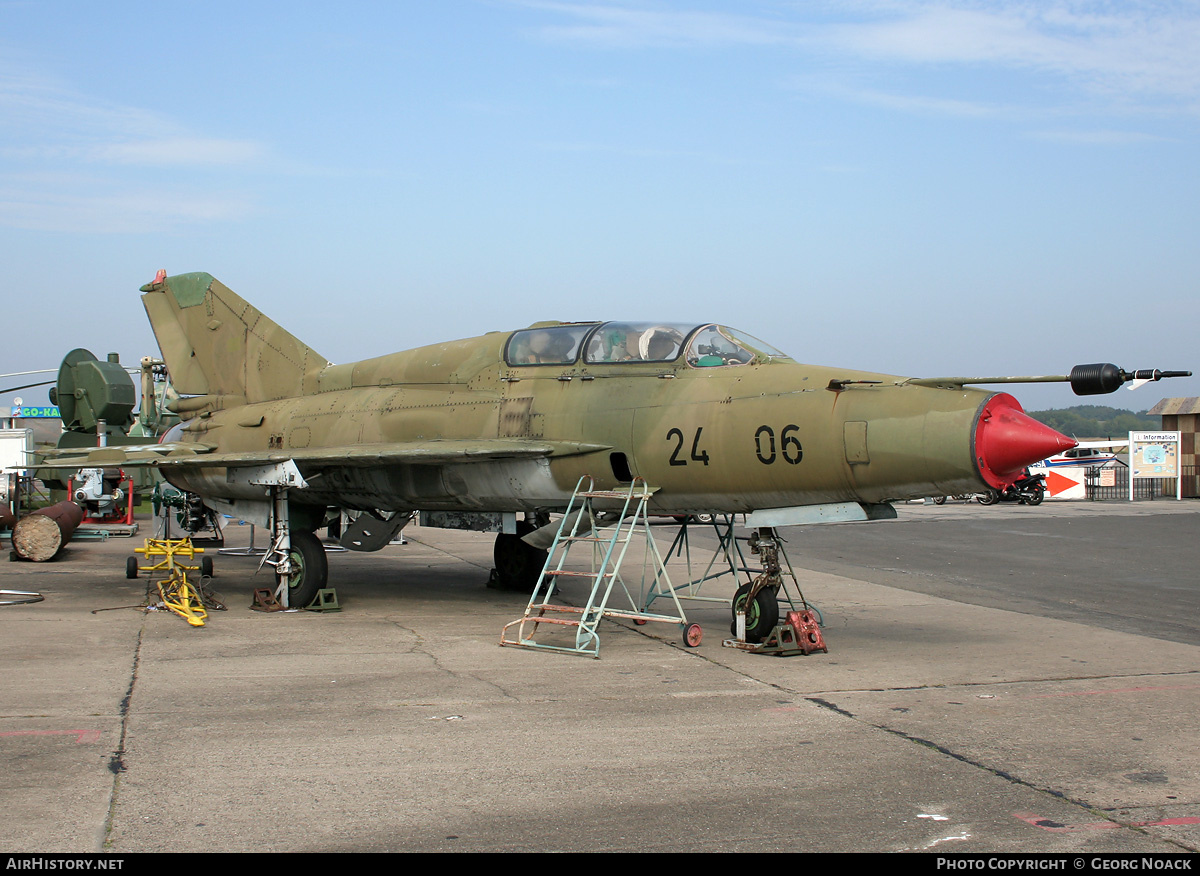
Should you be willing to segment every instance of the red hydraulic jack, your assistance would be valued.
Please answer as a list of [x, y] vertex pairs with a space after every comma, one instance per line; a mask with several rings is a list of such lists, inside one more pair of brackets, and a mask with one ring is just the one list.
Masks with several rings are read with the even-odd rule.
[[753, 643], [735, 639], [728, 639], [723, 642], [724, 646], [757, 653], [779, 656], [807, 655], [814, 652], [828, 653], [828, 649], [824, 641], [818, 624], [811, 609], [787, 612], [785, 622], [776, 626], [762, 643]]

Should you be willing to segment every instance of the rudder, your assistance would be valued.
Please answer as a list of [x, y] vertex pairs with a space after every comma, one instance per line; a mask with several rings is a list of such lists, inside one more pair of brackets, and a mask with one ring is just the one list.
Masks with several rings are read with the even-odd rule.
[[316, 392], [318, 374], [330, 362], [258, 311], [208, 273], [198, 272], [165, 277], [161, 271], [155, 281], [142, 287], [144, 305], [175, 389], [182, 395], [204, 395], [224, 398], [218, 407], [280, 399]]

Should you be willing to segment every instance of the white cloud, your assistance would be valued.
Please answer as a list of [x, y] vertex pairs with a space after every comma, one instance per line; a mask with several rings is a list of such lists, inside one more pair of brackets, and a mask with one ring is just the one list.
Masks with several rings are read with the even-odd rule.
[[5, 154], [30, 156], [36, 151], [61, 159], [70, 155], [91, 160], [126, 165], [191, 165], [196, 166], [245, 164], [264, 156], [263, 145], [251, 141], [197, 136], [184, 130], [171, 119], [140, 108], [88, 100], [66, 88], [23, 71], [0, 72], [0, 121], [5, 132]]
[[660, 159], [671, 161], [683, 158], [720, 164], [741, 163], [744, 159], [738, 159], [733, 163], [730, 159], [717, 153], [678, 149], [669, 149], [646, 147], [634, 147], [616, 144], [607, 144], [595, 142], [569, 141], [542, 141], [535, 144], [538, 148], [547, 152], [566, 153], [598, 153], [638, 158]]
[[[90, 99], [60, 84], [24, 70], [0, 69], [0, 216], [0, 225], [30, 229], [73, 232], [143, 232], [238, 220], [254, 210], [245, 193], [226, 195], [212, 193], [212, 169], [253, 168], [262, 164], [268, 149], [255, 141], [195, 135], [168, 118], [144, 109]], [[173, 170], [169, 182], [146, 175], [162, 167]], [[204, 172], [203, 181], [190, 179], [190, 174]]]
[[809, 55], [855, 61], [910, 65], [971, 65], [1054, 74], [1091, 93], [1183, 101], [1189, 113], [1200, 94], [1200, 6], [1190, 0], [1168, 0], [1141, 4], [1083, 0], [1039, 0], [1035, 2], [999, 2], [995, 0], [893, 0], [889, 2], [845, 1], [769, 7], [772, 14], [732, 14], [681, 10], [648, 3], [605, 3], [527, 2], [523, 4], [575, 23], [544, 25], [539, 32], [544, 38], [614, 47], [664, 47], [781, 46]]
[[261, 144], [250, 141], [227, 140], [190, 137], [173, 137], [103, 145], [94, 149], [91, 154], [95, 160], [119, 164], [165, 166], [170, 165], [202, 166], [211, 165], [232, 165], [247, 164], [264, 156], [265, 150]]
[[997, 118], [1022, 116], [1028, 114], [1016, 108], [980, 101], [906, 94], [865, 88], [853, 88], [823, 79], [810, 78], [794, 78], [793, 83], [798, 90], [830, 96], [844, 101], [909, 113], [964, 118]]
[[236, 194], [228, 196], [161, 191], [143, 191], [106, 194], [88, 194], [74, 191], [72, 186], [51, 186], [48, 181], [46, 186], [28, 188], [0, 186], [0, 225], [31, 230], [83, 233], [139, 233], [167, 231], [189, 224], [239, 220], [252, 212], [253, 206]]
[[1077, 10], [1102, 8], [1103, 4], [1067, 2], [1024, 4], [957, 2], [900, 4], [889, 19], [831, 25], [825, 33], [835, 45], [868, 58], [915, 63], [954, 63], [988, 65], [1057, 72], [1091, 88], [1179, 95], [1200, 95], [1200, 11], [1193, 6], [1156, 10], [1135, 4], [1114, 6], [1108, 15], [1084, 14]]
[[24, 70], [2, 69], [0, 73], [0, 114], [8, 140], [53, 138], [58, 141], [86, 141], [131, 134], [151, 135], [168, 122], [145, 110], [98, 101], [91, 101], [47, 77], [40, 77]]
[[1109, 145], [1118, 146], [1149, 142], [1162, 142], [1168, 138], [1142, 132], [1115, 130], [1048, 130], [1033, 132], [1027, 135], [1030, 139], [1057, 142], [1091, 145]]
[[537, 30], [543, 37], [554, 40], [579, 41], [618, 47], [666, 45], [761, 45], [787, 43], [795, 38], [790, 24], [740, 15], [694, 11], [660, 10], [635, 5], [592, 3], [539, 2], [534, 0], [523, 5], [575, 18], [578, 23], [569, 25], [544, 25]]

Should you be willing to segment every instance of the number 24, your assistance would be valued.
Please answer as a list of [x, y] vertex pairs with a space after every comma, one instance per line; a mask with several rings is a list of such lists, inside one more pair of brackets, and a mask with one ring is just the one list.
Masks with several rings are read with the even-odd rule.
[[[678, 440], [668, 463], [673, 466], [688, 465], [688, 459], [679, 459], [679, 454], [683, 448], [685, 438], [683, 432], [678, 428], [671, 428], [666, 435], [668, 440], [674, 438]], [[703, 427], [697, 427], [692, 445], [690, 459], [694, 461], [702, 462], [706, 467], [709, 463], [709, 454], [705, 451], [700, 451], [698, 447]]]

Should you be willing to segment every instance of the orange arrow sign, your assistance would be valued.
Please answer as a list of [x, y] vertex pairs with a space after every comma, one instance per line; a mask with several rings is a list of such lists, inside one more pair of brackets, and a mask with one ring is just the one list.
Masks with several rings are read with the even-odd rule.
[[1047, 476], [1046, 483], [1049, 494], [1053, 497], [1073, 488], [1078, 488], [1083, 482], [1079, 480], [1065, 476], [1054, 470], [1050, 470]]

